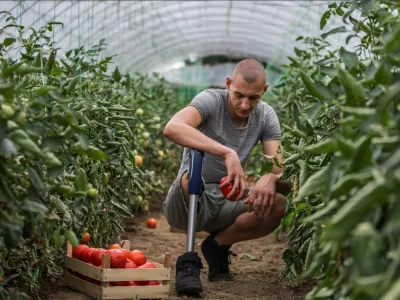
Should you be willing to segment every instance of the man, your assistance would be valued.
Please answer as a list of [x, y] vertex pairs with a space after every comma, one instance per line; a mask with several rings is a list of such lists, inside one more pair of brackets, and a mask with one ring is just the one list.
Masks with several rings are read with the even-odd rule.
[[[264, 67], [255, 59], [244, 59], [236, 65], [231, 78], [226, 79], [226, 89], [208, 89], [198, 94], [191, 103], [176, 114], [167, 124], [163, 134], [172, 141], [184, 147], [182, 162], [178, 175], [173, 183], [163, 204], [163, 210], [170, 225], [186, 231], [187, 224], [189, 201], [187, 173], [190, 161], [190, 147], [204, 152], [203, 174], [203, 186], [199, 199], [197, 215], [197, 231], [205, 231], [211, 234], [201, 243], [201, 250], [209, 268], [208, 277], [209, 281], [226, 280], [233, 280], [229, 268], [231, 247], [234, 243], [266, 236], [279, 226], [285, 210], [285, 197], [277, 191], [277, 184], [283, 171], [275, 166], [271, 172], [260, 177], [248, 196], [249, 187], [246, 182], [244, 170], [251, 150], [260, 141], [265, 155], [277, 156], [281, 136], [279, 120], [271, 106], [259, 100], [268, 89]], [[176, 292], [181, 293], [197, 293], [203, 291], [200, 279], [200, 270], [203, 266], [197, 252], [188, 252], [178, 257], [176, 268]], [[236, 194], [236, 189], [240, 188], [239, 201], [226, 200], [219, 189], [233, 182], [233, 188], [227, 199]], [[229, 178], [228, 182], [220, 186], [220, 181], [226, 174]], [[249, 205], [255, 210], [248, 213]], [[277, 157], [282, 163], [282, 153]]]

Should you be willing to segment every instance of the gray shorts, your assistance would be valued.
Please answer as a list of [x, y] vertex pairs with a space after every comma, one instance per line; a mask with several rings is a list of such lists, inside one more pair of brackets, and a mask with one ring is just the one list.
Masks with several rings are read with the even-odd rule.
[[[199, 196], [197, 213], [196, 232], [205, 231], [209, 233], [222, 230], [234, 223], [237, 217], [246, 211], [244, 207], [244, 201], [231, 201], [226, 199], [222, 194], [219, 187], [219, 183], [205, 183], [203, 179], [202, 193]], [[163, 211], [170, 226], [186, 231], [188, 220], [188, 207], [186, 204], [180, 182], [182, 176], [178, 176], [171, 186], [163, 203]]]

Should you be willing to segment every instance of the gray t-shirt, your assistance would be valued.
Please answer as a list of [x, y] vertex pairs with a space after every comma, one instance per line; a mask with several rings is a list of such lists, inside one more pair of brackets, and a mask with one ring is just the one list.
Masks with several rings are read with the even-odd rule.
[[[271, 106], [264, 102], [260, 101], [255, 109], [251, 114], [245, 127], [236, 127], [231, 120], [228, 111], [227, 89], [206, 89], [195, 96], [189, 105], [197, 108], [203, 121], [197, 129], [210, 138], [236, 151], [242, 164], [244, 170], [246, 166], [250, 152], [259, 141], [272, 140], [281, 140], [281, 134], [279, 121], [275, 112]], [[219, 183], [222, 178], [227, 175], [227, 171], [224, 159], [205, 152], [204, 154], [203, 171], [202, 176], [206, 183], [214, 182]], [[181, 166], [177, 177], [182, 177], [183, 172], [189, 169], [190, 161], [189, 153], [190, 149], [185, 147], [183, 152]]]

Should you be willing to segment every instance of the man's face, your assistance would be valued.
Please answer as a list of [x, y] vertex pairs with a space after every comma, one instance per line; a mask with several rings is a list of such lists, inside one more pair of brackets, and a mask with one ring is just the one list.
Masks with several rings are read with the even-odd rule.
[[251, 113], [256, 107], [262, 96], [266, 91], [268, 87], [261, 78], [255, 82], [250, 84], [243, 79], [239, 74], [233, 81], [228, 77], [226, 82], [229, 95], [230, 102], [231, 108], [238, 118], [243, 119], [248, 118]]

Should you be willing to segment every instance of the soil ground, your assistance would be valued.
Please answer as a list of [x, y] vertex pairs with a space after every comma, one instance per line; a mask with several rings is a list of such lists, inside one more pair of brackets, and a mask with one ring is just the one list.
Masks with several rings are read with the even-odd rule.
[[[235, 275], [234, 281], [224, 282], [207, 282], [207, 265], [201, 254], [200, 245], [202, 241], [207, 235], [202, 231], [196, 235], [196, 251], [200, 254], [204, 266], [201, 275], [204, 291], [197, 298], [211, 300], [245, 299], [258, 300], [294, 300], [303, 299], [312, 287], [310, 283], [305, 283], [296, 288], [292, 288], [288, 279], [279, 280], [279, 274], [284, 266], [284, 262], [281, 257], [281, 251], [286, 245], [286, 241], [277, 241], [273, 235], [258, 239], [234, 244], [231, 250], [238, 255], [232, 258], [231, 270]], [[175, 265], [177, 257], [185, 251], [186, 243], [186, 233], [172, 232], [162, 212], [157, 207], [153, 207], [149, 213], [139, 215], [125, 223], [126, 232], [122, 239], [130, 239], [132, 249], [143, 250], [151, 260], [163, 263], [165, 251], [172, 254], [171, 285], [171, 300], [186, 299], [194, 299], [190, 297], [177, 295], [174, 289], [175, 279]], [[61, 285], [51, 299], [58, 300], [90, 300], [91, 298]], [[153, 216], [158, 222], [156, 229], [150, 229], [146, 227], [146, 219]], [[248, 253], [256, 257], [260, 261], [251, 261], [243, 254]]]

